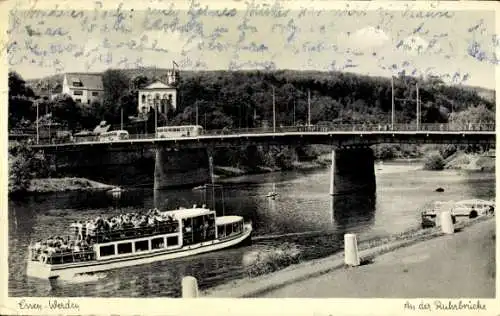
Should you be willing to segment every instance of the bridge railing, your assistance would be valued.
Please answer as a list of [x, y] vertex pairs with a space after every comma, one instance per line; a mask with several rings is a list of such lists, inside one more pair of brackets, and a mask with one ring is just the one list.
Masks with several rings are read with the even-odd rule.
[[302, 132], [335, 132], [366, 131], [372, 132], [395, 131], [474, 131], [495, 131], [495, 124], [456, 124], [452, 123], [446, 124], [422, 124], [418, 127], [417, 124], [396, 124], [392, 127], [391, 124], [343, 124], [321, 125], [299, 126], [287, 126], [267, 127], [253, 128], [231, 129], [208, 130], [203, 133], [205, 135], [223, 135], [246, 134], [279, 133]]
[[[393, 131], [400, 132], [423, 131], [456, 132], [489, 131], [495, 131], [495, 123], [485, 123], [477, 124], [471, 123], [467, 124], [453, 123], [441, 124], [422, 124], [418, 126], [415, 124], [394, 124], [394, 127], [390, 124], [328, 124], [304, 126], [287, 126], [265, 127], [251, 128], [207, 130], [203, 131], [202, 136], [216, 136], [248, 134], [287, 133], [327, 132], [388, 132]], [[62, 144], [81, 143], [81, 141], [70, 141], [67, 139], [61, 139], [53, 138], [40, 140], [39, 144], [45, 145], [48, 144]], [[147, 134], [133, 134], [129, 135], [129, 140], [144, 140], [157, 138], [155, 133]], [[94, 142], [102, 142], [97, 138]]]

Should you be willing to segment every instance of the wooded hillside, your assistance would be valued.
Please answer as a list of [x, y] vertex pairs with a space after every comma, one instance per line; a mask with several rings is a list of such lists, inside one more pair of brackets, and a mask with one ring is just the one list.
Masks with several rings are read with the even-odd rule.
[[[198, 107], [199, 123], [209, 129], [228, 127], [238, 128], [260, 126], [264, 120], [272, 121], [272, 92], [274, 86], [276, 99], [277, 125], [292, 125], [296, 123], [305, 123], [307, 119], [307, 94], [309, 89], [311, 96], [311, 124], [324, 121], [382, 123], [390, 121], [391, 101], [391, 83], [388, 78], [372, 77], [348, 73], [282, 70], [270, 72], [260, 71], [212, 71], [198, 72], [184, 71], [180, 72], [178, 108], [172, 116], [171, 124], [194, 123], [196, 107]], [[418, 81], [422, 110], [422, 123], [447, 122], [450, 112], [458, 112], [473, 106], [483, 105], [486, 109], [494, 111], [494, 91], [471, 87], [447, 86], [438, 79], [420, 80], [410, 77], [394, 78], [396, 118], [398, 123], [409, 123], [416, 119], [416, 85]], [[81, 125], [91, 124], [95, 126], [98, 121], [104, 119], [112, 123], [118, 123], [120, 119], [119, 109], [123, 106], [127, 117], [136, 114], [137, 90], [166, 74], [167, 69], [128, 69], [104, 71], [105, 99], [104, 104], [92, 105], [95, 109], [85, 114], [85, 124], [76, 124]], [[62, 76], [58, 75], [27, 83], [38, 93], [40, 87], [55, 87], [62, 82]]]

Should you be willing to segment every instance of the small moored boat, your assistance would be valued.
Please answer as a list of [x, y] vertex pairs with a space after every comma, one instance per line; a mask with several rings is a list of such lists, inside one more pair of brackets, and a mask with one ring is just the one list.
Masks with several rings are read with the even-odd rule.
[[124, 191], [121, 187], [115, 187], [112, 189], [108, 190], [109, 193], [120, 193]]
[[266, 197], [274, 199], [276, 197], [280, 195], [276, 192], [276, 187], [274, 183], [273, 186], [273, 190], [267, 193]]
[[[237, 245], [251, 238], [252, 227], [251, 223], [245, 223], [242, 216], [216, 216], [216, 212], [205, 207], [194, 207], [189, 209], [183, 208], [167, 211], [151, 210], [144, 215], [134, 213], [118, 216], [119, 228], [113, 228], [108, 222], [99, 217], [93, 221], [74, 223], [70, 225], [70, 235], [67, 240], [60, 237], [56, 237], [30, 245], [27, 272], [28, 276], [40, 278], [71, 278], [76, 274], [90, 273], [172, 259], [214, 251]], [[130, 223], [129, 218], [139, 218], [141, 222]]]
[[197, 186], [192, 189], [194, 191], [205, 190], [207, 188], [206, 185], [199, 185], [201, 186]]
[[422, 228], [431, 227], [436, 225], [435, 221], [439, 213], [445, 210], [450, 210], [454, 224], [457, 217], [463, 217], [474, 218], [481, 216], [493, 215], [495, 208], [495, 201], [490, 201], [478, 199], [469, 199], [471, 200], [453, 201], [436, 201], [427, 206], [421, 213], [422, 221]]

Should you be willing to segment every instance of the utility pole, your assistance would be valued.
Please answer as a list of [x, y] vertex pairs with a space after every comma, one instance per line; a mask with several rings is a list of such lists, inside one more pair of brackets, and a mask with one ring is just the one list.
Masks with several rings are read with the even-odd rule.
[[394, 94], [394, 81], [392, 73], [391, 76], [391, 104], [392, 102], [391, 111], [391, 129], [394, 130], [394, 117], [395, 111]]
[[275, 104], [275, 89], [273, 85], [272, 89], [273, 97], [273, 101], [272, 99], [273, 103], [273, 133], [277, 132], [276, 131], [276, 121]]
[[308, 126], [311, 126], [311, 102], [310, 95], [310, 91], [308, 88]]
[[420, 110], [419, 93], [419, 87], [417, 82], [416, 85], [416, 103], [417, 109], [416, 107], [417, 119], [417, 130], [420, 130], [420, 116], [421, 118]]
[[296, 100], [294, 96], [293, 107], [293, 126], [297, 125], [296, 124], [296, 115], [295, 117], [296, 111]]
[[196, 105], [196, 125], [200, 124], [199, 123], [199, 119], [198, 121], [199, 116], [198, 109], [198, 105]]
[[123, 107], [121, 107], [121, 130], [125, 129], [124, 128], [123, 119]]
[[39, 144], [39, 103], [40, 102], [36, 101], [36, 114], [37, 112], [36, 117], [37, 117], [36, 120], [36, 143]]
[[158, 126], [157, 118], [158, 104], [159, 99], [155, 99], [155, 106], [154, 110], [155, 114], [155, 137], [156, 139], [156, 135]]

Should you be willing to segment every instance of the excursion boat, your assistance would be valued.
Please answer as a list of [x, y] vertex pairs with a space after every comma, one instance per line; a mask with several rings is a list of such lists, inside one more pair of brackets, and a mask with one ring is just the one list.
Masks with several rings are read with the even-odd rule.
[[[104, 220], [100, 218], [87, 224], [73, 223], [70, 227], [70, 234], [66, 242], [59, 237], [35, 244], [30, 244], [28, 256], [27, 276], [53, 280], [54, 278], [69, 279], [78, 274], [90, 273], [178, 258], [219, 250], [241, 244], [251, 239], [252, 223], [244, 223], [242, 216], [223, 216], [217, 217], [215, 211], [209, 209], [204, 206], [200, 208], [195, 206], [189, 209], [184, 208], [168, 211], [150, 210], [148, 223], [139, 227], [112, 229], [103, 224]], [[117, 216], [126, 217], [131, 214]], [[137, 215], [142, 218], [146, 215]]]

